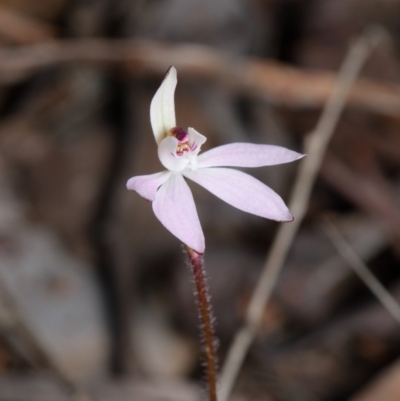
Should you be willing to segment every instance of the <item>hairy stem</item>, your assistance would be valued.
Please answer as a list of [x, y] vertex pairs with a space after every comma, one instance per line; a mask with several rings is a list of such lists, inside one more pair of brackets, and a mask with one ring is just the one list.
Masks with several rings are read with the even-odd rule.
[[208, 388], [209, 401], [217, 401], [216, 383], [217, 371], [217, 360], [215, 342], [215, 335], [214, 331], [210, 300], [208, 292], [205, 274], [203, 256], [193, 250], [185, 245], [185, 248], [188, 254], [190, 263], [192, 268], [195, 281], [197, 301], [197, 305], [200, 313], [201, 330], [202, 338], [204, 342], [204, 348], [206, 367], [206, 373]]

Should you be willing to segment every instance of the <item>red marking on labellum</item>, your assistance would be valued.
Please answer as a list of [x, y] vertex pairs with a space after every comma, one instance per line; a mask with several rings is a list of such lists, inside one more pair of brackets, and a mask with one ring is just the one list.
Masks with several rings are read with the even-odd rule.
[[176, 137], [179, 142], [186, 142], [188, 139], [188, 134], [183, 128], [179, 127], [175, 127], [170, 130], [172, 136]]
[[179, 127], [175, 127], [171, 129], [170, 129], [167, 135], [167, 136], [171, 136], [175, 137], [178, 141], [177, 149], [176, 150], [176, 154], [181, 157], [184, 153], [195, 150], [198, 146], [194, 143], [189, 143], [189, 136], [187, 132], [183, 128]]

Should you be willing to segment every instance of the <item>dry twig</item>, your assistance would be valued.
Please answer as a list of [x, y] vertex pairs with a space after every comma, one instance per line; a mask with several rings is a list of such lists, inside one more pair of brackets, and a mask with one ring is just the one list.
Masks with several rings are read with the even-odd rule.
[[[98, 67], [119, 65], [127, 76], [163, 75], [170, 65], [176, 65], [181, 77], [192, 77], [203, 79], [226, 87], [233, 91], [261, 98], [275, 104], [298, 108], [319, 108], [323, 106], [332, 92], [337, 77], [335, 73], [324, 71], [306, 71], [273, 61], [246, 58], [199, 45], [189, 44], [173, 45], [152, 41], [91, 39], [55, 41], [11, 49], [0, 49], [0, 83], [4, 84], [15, 83], [30, 76], [41, 69], [56, 66], [64, 66], [79, 63], [91, 64]], [[351, 106], [379, 114], [397, 117], [400, 113], [400, 87], [367, 80], [361, 80], [355, 83], [348, 95], [347, 102]]]
[[382, 38], [382, 31], [378, 28], [371, 28], [368, 32], [356, 41], [351, 48], [342, 66], [336, 83], [315, 129], [306, 139], [305, 147], [308, 157], [302, 162], [291, 198], [289, 207], [295, 218], [293, 223], [280, 225], [278, 232], [273, 243], [262, 273], [247, 310], [245, 326], [239, 331], [235, 337], [222, 370], [219, 400], [226, 401], [231, 392], [240, 369], [248, 350], [256, 335], [264, 310], [273, 290], [289, 249], [306, 212], [313, 184], [320, 168], [328, 144], [347, 101], [350, 90], [367, 58]]
[[334, 246], [342, 257], [382, 304], [396, 321], [400, 323], [400, 306], [394, 298], [376, 278], [370, 271], [363, 261], [342, 236], [330, 219], [326, 218], [322, 227]]
[[321, 168], [321, 176], [331, 185], [362, 209], [381, 222], [382, 226], [388, 234], [394, 248], [400, 254], [400, 213], [396, 199], [396, 191], [392, 189], [385, 180], [358, 173], [350, 168], [343, 162], [332, 154], [328, 154]]
[[48, 23], [41, 22], [28, 16], [23, 15], [14, 10], [4, 6], [0, 6], [0, 37], [14, 44], [20, 45], [24, 45], [36, 43], [53, 39], [56, 33], [56, 28]]

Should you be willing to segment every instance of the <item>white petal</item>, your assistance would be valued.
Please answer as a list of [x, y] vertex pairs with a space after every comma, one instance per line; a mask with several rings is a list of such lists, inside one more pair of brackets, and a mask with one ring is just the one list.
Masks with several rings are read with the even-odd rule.
[[174, 173], [168, 181], [158, 190], [156, 198], [153, 204], [153, 210], [156, 216], [165, 227], [175, 236], [180, 240], [198, 253], [204, 253], [205, 247], [205, 241], [192, 194], [182, 175], [178, 173]]
[[168, 170], [173, 171], [180, 171], [184, 169], [189, 163], [189, 159], [184, 155], [179, 156], [175, 153], [179, 142], [175, 137], [167, 137], [162, 140], [159, 144], [158, 149], [158, 155], [161, 162]]
[[165, 136], [170, 129], [176, 126], [174, 96], [175, 89], [177, 84], [177, 73], [175, 67], [171, 66], [168, 71], [161, 85], [154, 96], [151, 103], [150, 110], [150, 119], [154, 135], [157, 143], [159, 143]]
[[189, 142], [192, 146], [192, 144], [196, 146], [196, 148], [192, 153], [196, 155], [198, 154], [200, 150], [202, 145], [206, 142], [207, 138], [203, 135], [201, 134], [193, 128], [189, 127], [188, 129], [189, 141]]
[[224, 168], [206, 168], [193, 171], [184, 171], [183, 175], [202, 186], [221, 199], [239, 209], [259, 216], [278, 221], [292, 221], [293, 217], [280, 196], [267, 186], [253, 177], [240, 171]]
[[163, 172], [155, 173], [155, 174], [139, 176], [133, 177], [127, 181], [127, 188], [130, 190], [135, 190], [140, 195], [151, 202], [155, 199], [157, 190], [165, 181], [167, 181], [171, 174], [168, 170]]
[[198, 157], [197, 163], [199, 168], [206, 167], [230, 166], [235, 167], [257, 167], [274, 165], [291, 162], [305, 156], [280, 146], [245, 143], [234, 143], [217, 147], [205, 152]]

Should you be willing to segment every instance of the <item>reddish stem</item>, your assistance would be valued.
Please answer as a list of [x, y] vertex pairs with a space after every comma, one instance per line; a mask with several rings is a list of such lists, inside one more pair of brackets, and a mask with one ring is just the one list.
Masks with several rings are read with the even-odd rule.
[[190, 248], [185, 246], [192, 267], [195, 280], [196, 289], [197, 303], [200, 315], [201, 329], [204, 343], [204, 347], [206, 362], [206, 373], [208, 385], [209, 401], [217, 401], [216, 382], [217, 373], [216, 369], [217, 361], [215, 342], [215, 337], [212, 314], [211, 310], [210, 297], [208, 293], [207, 285], [206, 281], [203, 256]]

